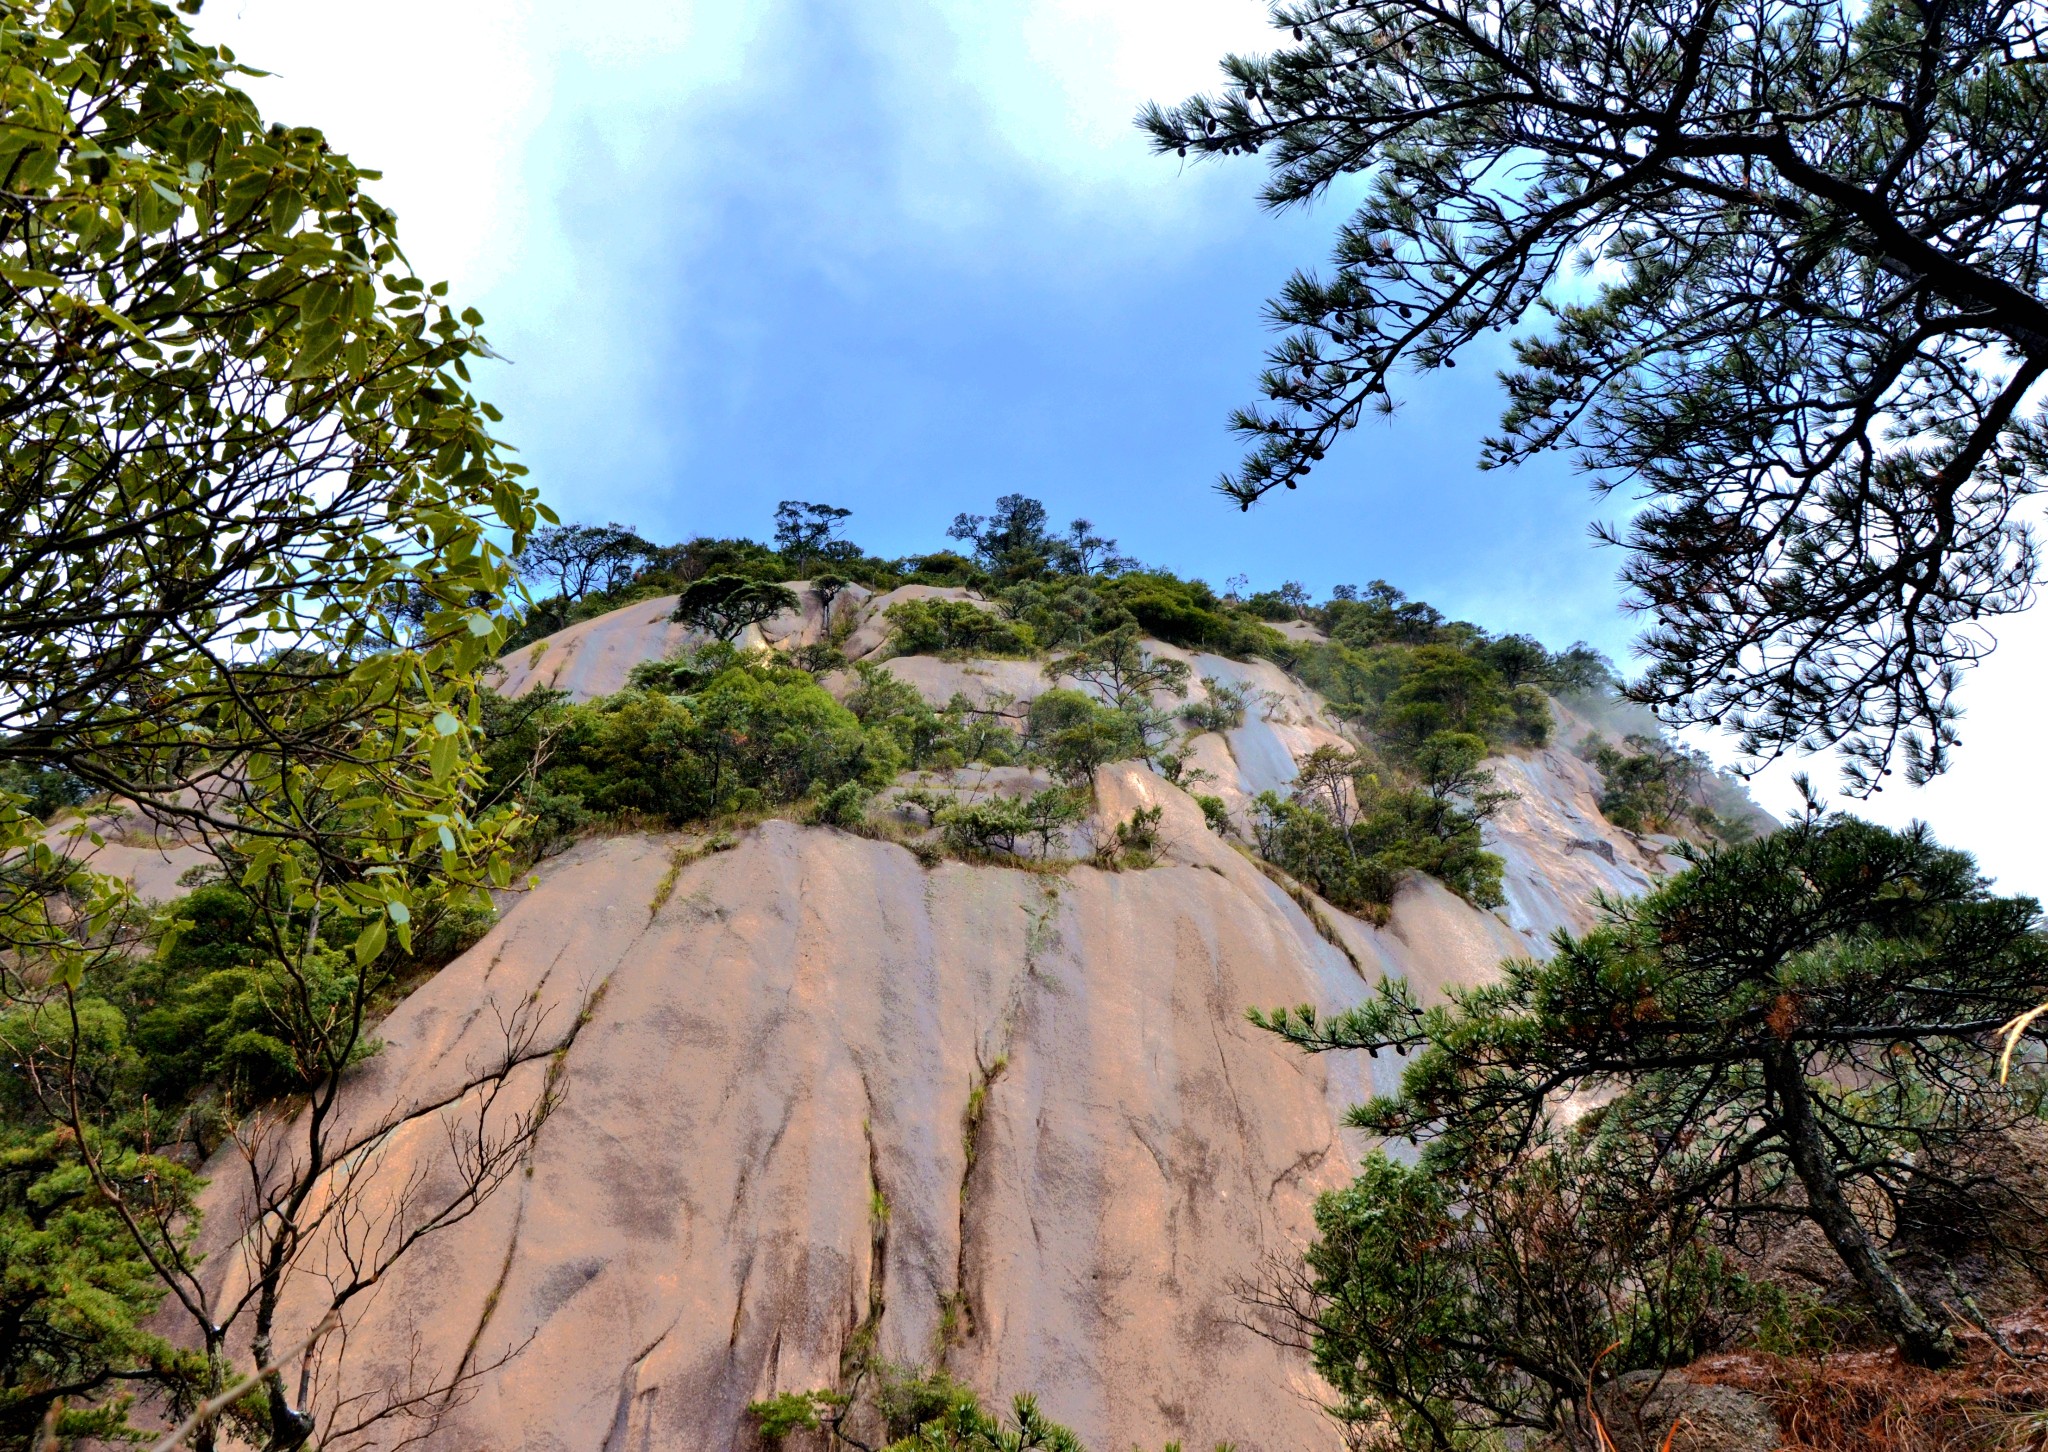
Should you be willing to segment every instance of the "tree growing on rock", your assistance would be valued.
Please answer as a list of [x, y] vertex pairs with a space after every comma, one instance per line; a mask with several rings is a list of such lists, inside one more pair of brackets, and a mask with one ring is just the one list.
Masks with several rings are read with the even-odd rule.
[[1083, 692], [1054, 687], [1034, 698], [1027, 713], [1027, 741], [1041, 755], [1057, 779], [1072, 786], [1088, 786], [1099, 767], [1113, 761], [1142, 756], [1148, 751], [1141, 724], [1132, 714], [1099, 704]]
[[1028, 626], [1012, 622], [967, 600], [909, 599], [890, 606], [885, 614], [892, 626], [892, 647], [897, 654], [958, 653], [1011, 657], [1030, 655], [1035, 645]]
[[1703, 1224], [1727, 1237], [1802, 1220], [1815, 1224], [1863, 1294], [1872, 1318], [1910, 1362], [1938, 1367], [1955, 1355], [1952, 1336], [1933, 1308], [1912, 1292], [1887, 1255], [1874, 1205], [1894, 1224], [1912, 1222], [1915, 1190], [1937, 1185], [1952, 1217], [1988, 1213], [2005, 1191], [1967, 1152], [2019, 1104], [1997, 1079], [1996, 1031], [2048, 994], [2048, 945], [2034, 900], [1992, 896], [1968, 855], [1937, 846], [1923, 827], [1897, 833], [1814, 808], [1773, 836], [1715, 853], [1641, 900], [1604, 903], [1606, 922], [1582, 938], [1560, 933], [1551, 958], [1508, 962], [1502, 981], [1425, 1010], [1406, 985], [1388, 979], [1374, 1002], [1324, 1020], [1308, 1007], [1253, 1016], [1304, 1049], [1396, 1050], [1413, 1056], [1399, 1093], [1355, 1108], [1350, 1123], [1380, 1136], [1424, 1140], [1423, 1161], [1451, 1179], [1481, 1164], [1512, 1173], [1562, 1132], [1567, 1099], [1593, 1104], [1605, 1180], [1698, 1208]]
[[1185, 661], [1156, 655], [1144, 648], [1138, 626], [1132, 622], [1097, 637], [1070, 654], [1054, 658], [1043, 671], [1049, 680], [1076, 679], [1094, 688], [1103, 699], [1118, 710], [1139, 711], [1150, 708], [1155, 694], [1162, 691], [1174, 696], [1186, 696], [1190, 669]]
[[1048, 528], [1049, 514], [1042, 502], [1020, 494], [1000, 496], [990, 516], [958, 513], [947, 535], [972, 547], [976, 563], [1003, 583], [1015, 583], [1053, 575], [1076, 576], [1113, 575], [1135, 568], [1136, 561], [1117, 553], [1117, 540], [1096, 536], [1091, 520], [1075, 519], [1063, 536]]
[[811, 593], [818, 600], [821, 615], [829, 625], [833, 604], [853, 582], [844, 576], [833, 572], [827, 571], [816, 574], [810, 582]]
[[776, 508], [774, 537], [777, 549], [792, 567], [802, 570], [821, 560], [838, 560], [859, 552], [841, 538], [845, 520], [850, 517], [852, 510], [825, 504], [785, 499]]
[[730, 644], [751, 625], [762, 623], [780, 614], [801, 610], [801, 602], [796, 593], [781, 585], [740, 576], [719, 574], [691, 582], [681, 591], [671, 619]]
[[1296, 760], [1296, 779], [1288, 797], [1262, 792], [1252, 802], [1253, 837], [1261, 856], [1341, 907], [1382, 922], [1403, 879], [1413, 871], [1432, 876], [1477, 905], [1491, 907], [1502, 903], [1502, 859], [1484, 849], [1483, 826], [1514, 794], [1495, 789], [1492, 773], [1481, 768], [1487, 745], [1481, 737], [1462, 733], [1437, 733], [1414, 752], [1412, 769], [1401, 769], [1371, 753], [1322, 745]]

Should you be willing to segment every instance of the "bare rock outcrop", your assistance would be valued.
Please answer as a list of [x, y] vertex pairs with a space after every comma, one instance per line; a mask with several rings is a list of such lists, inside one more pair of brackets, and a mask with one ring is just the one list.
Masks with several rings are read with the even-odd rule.
[[1782, 1442], [1777, 1416], [1767, 1401], [1734, 1387], [1693, 1381], [1682, 1372], [1634, 1371], [1601, 1388], [1597, 1405], [1616, 1452], [1659, 1452], [1667, 1446], [1691, 1452], [1773, 1452]]
[[[1123, 874], [1079, 866], [1061, 877], [951, 863], [927, 871], [902, 847], [775, 821], [672, 874], [681, 839], [639, 835], [586, 842], [552, 865], [479, 945], [398, 1007], [350, 1095], [364, 1107], [423, 1097], [494, 1046], [500, 1016], [531, 1000], [575, 1040], [555, 1068], [564, 1099], [533, 1149], [530, 1172], [405, 1261], [350, 1338], [364, 1353], [333, 1391], [402, 1378], [396, 1348], [438, 1367], [525, 1348], [456, 1409], [431, 1445], [452, 1448], [726, 1447], [739, 1442], [749, 1400], [836, 1384], [858, 1339], [892, 1362], [943, 1365], [993, 1395], [1035, 1389], [1049, 1411], [1103, 1447], [1230, 1439], [1245, 1448], [1338, 1446], [1304, 1363], [1245, 1328], [1235, 1285], [1305, 1236], [1312, 1197], [1349, 1173], [1335, 1114], [1367, 1086], [1338, 1077], [1357, 1067], [1303, 1058], [1244, 1022], [1245, 1005], [1355, 999], [1365, 979], [1280, 890], [1204, 828], [1193, 803], [1146, 772], [1107, 770], [1105, 798], [1164, 804], [1169, 864]], [[437, 1140], [384, 1145], [355, 1174], [431, 1175]], [[1416, 976], [1462, 977], [1477, 966], [1414, 954], [1403, 965]]]
[[[1251, 1331], [1241, 1288], [1307, 1239], [1315, 1195], [1348, 1179], [1358, 1148], [1339, 1127], [1342, 1111], [1399, 1071], [1389, 1059], [1307, 1058], [1246, 1023], [1247, 1006], [1348, 1006], [1392, 973], [1430, 993], [1487, 980], [1504, 955], [1538, 950], [1555, 927], [1587, 925], [1591, 891], [1638, 892], [1653, 866], [1598, 816], [1596, 778], [1566, 752], [1538, 752], [1497, 763], [1522, 796], [1492, 834], [1507, 863], [1508, 909], [1483, 913], [1425, 878], [1406, 886], [1380, 928], [1290, 892], [1208, 826], [1192, 798], [1134, 762], [1103, 769], [1095, 786], [1101, 822], [1160, 807], [1161, 865], [1122, 873], [1077, 865], [1056, 873], [948, 862], [929, 868], [903, 846], [772, 820], [720, 852], [675, 833], [590, 838], [546, 866], [485, 939], [396, 1007], [347, 1091], [345, 1111], [366, 1119], [394, 1104], [427, 1102], [496, 1049], [508, 1016], [538, 1011], [563, 1052], [528, 1076], [562, 1094], [520, 1174], [465, 1219], [420, 1244], [361, 1310], [348, 1359], [320, 1390], [330, 1400], [464, 1367], [486, 1367], [426, 1445], [448, 1449], [698, 1449], [748, 1445], [748, 1402], [838, 1385], [863, 1358], [947, 1369], [995, 1400], [1026, 1390], [1099, 1449], [1231, 1441], [1244, 1451], [1342, 1446], [1306, 1358]], [[1274, 666], [1160, 649], [1249, 694], [1244, 724], [1198, 738], [1195, 760], [1233, 811], [1290, 781], [1297, 753], [1343, 740], [1316, 697]], [[659, 599], [580, 624], [505, 661], [501, 690], [616, 691], [633, 665], [689, 643]], [[1049, 685], [1033, 663], [892, 662], [935, 701], [980, 686], [1022, 701]], [[432, 1181], [449, 1147], [429, 1126], [379, 1144], [345, 1173], [398, 1186]], [[232, 1178], [211, 1192], [209, 1263], [234, 1276]], [[826, 621], [770, 621], [767, 643], [804, 643]], [[855, 599], [858, 643], [889, 600]], [[304, 1333], [311, 1310], [288, 1307], [279, 1340]]]

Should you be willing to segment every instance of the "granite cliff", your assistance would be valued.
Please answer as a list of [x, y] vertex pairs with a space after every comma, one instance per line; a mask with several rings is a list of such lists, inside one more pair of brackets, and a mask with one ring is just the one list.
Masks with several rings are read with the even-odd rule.
[[[1482, 912], [1425, 877], [1404, 885], [1382, 927], [1358, 920], [1289, 886], [1211, 828], [1192, 798], [1136, 762], [1103, 767], [1095, 783], [1097, 825], [1159, 807], [1161, 852], [1144, 871], [927, 863], [897, 843], [775, 819], [726, 838], [656, 833], [591, 836], [540, 866], [485, 938], [397, 1006], [343, 1102], [359, 1118], [442, 1098], [523, 1013], [560, 1052], [519, 1072], [526, 1101], [550, 1085], [560, 1103], [503, 1189], [418, 1246], [365, 1304], [325, 1400], [388, 1394], [425, 1369], [480, 1369], [427, 1443], [438, 1448], [637, 1449], [750, 1446], [749, 1402], [839, 1384], [864, 1362], [942, 1367], [994, 1399], [1029, 1390], [1095, 1448], [1231, 1442], [1243, 1450], [1341, 1446], [1305, 1358], [1254, 1331], [1242, 1289], [1302, 1242], [1315, 1196], [1350, 1173], [1341, 1111], [1396, 1065], [1306, 1059], [1245, 1022], [1247, 1005], [1351, 1003], [1390, 973], [1432, 992], [1485, 980], [1504, 955], [1538, 951], [1554, 928], [1586, 924], [1594, 891], [1639, 892], [1666, 859], [1601, 818], [1597, 774], [1556, 746], [1491, 763], [1518, 796], [1488, 827], [1505, 864], [1506, 907]], [[1242, 726], [1196, 739], [1193, 758], [1235, 812], [1257, 791], [1285, 786], [1298, 753], [1343, 739], [1317, 696], [1270, 663], [1191, 654], [1153, 643], [1253, 700]], [[499, 688], [514, 695], [542, 684], [582, 698], [618, 690], [631, 667], [688, 643], [659, 598], [584, 622], [507, 658]], [[410, 1191], [444, 1174], [461, 1102], [374, 1146], [339, 1172], [377, 1186], [358, 1205], [402, 1225]], [[1033, 662], [897, 657], [888, 667], [938, 703], [956, 692], [1019, 703], [1047, 685]], [[855, 587], [833, 605], [848, 656], [879, 658], [887, 648], [882, 606]], [[742, 643], [781, 649], [818, 638], [829, 624], [813, 601], [808, 611], [754, 627]], [[235, 1175], [219, 1174], [209, 1235], [234, 1224]], [[217, 1275], [237, 1275], [232, 1246], [211, 1243]], [[1584, 729], [1561, 708], [1560, 742]]]

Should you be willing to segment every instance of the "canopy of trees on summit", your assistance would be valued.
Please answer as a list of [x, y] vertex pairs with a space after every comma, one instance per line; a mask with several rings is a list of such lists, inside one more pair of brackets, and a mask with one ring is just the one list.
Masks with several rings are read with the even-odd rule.
[[1247, 507], [1276, 486], [1293, 487], [1368, 410], [1390, 411], [1395, 373], [1488, 359], [1487, 335], [1537, 325], [1515, 343], [1506, 414], [1483, 462], [1509, 465], [1553, 447], [1573, 452], [1602, 488], [1639, 492], [1644, 506], [1612, 535], [1631, 552], [1622, 576], [1651, 622], [1643, 697], [1679, 719], [1730, 725], [1757, 754], [1841, 744], [1859, 790], [1874, 790], [1898, 758], [1916, 780], [1944, 769], [1954, 744], [1957, 673], [1990, 648], [1984, 620], [2031, 603], [2037, 550], [2014, 510], [2038, 485], [2045, 459], [2034, 389], [2048, 363], [2047, 96], [2040, 73], [2047, 10], [2032, 0], [1562, 0], [1288, 0], [1272, 12], [1293, 43], [1266, 57], [1230, 56], [1226, 91], [1141, 117], [1158, 149], [1194, 158], [1264, 153], [1269, 207], [1298, 206], [1358, 177], [1364, 198], [1340, 229], [1328, 276], [1295, 275], [1269, 308], [1284, 334], [1260, 383], [1267, 402], [1234, 418], [1251, 451], [1222, 487]]

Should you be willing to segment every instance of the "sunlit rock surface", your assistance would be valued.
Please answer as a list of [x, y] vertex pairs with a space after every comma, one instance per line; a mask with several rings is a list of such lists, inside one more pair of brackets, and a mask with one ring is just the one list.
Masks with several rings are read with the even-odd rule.
[[[1592, 891], [1640, 892], [1656, 864], [1598, 816], [1596, 776], [1568, 752], [1548, 749], [1495, 763], [1519, 796], [1491, 834], [1507, 863], [1508, 907], [1483, 913], [1427, 879], [1404, 888], [1383, 928], [1296, 898], [1206, 825], [1192, 798], [1132, 762], [1103, 769], [1096, 786], [1101, 825], [1161, 807], [1162, 865], [1119, 873], [1078, 865], [1059, 875], [951, 862], [927, 869], [903, 846], [777, 821], [744, 833], [732, 849], [692, 858], [688, 836], [634, 835], [588, 840], [545, 866], [485, 939], [397, 1007], [347, 1094], [353, 1115], [429, 1101], [498, 1047], [501, 1021], [527, 1003], [566, 1049], [553, 1070], [565, 1097], [519, 1173], [475, 1214], [424, 1243], [370, 1302], [334, 1394], [521, 1352], [455, 1404], [429, 1446], [448, 1449], [719, 1448], [750, 1445], [744, 1406], [778, 1392], [835, 1386], [855, 1341], [893, 1363], [946, 1367], [996, 1400], [1027, 1390], [1095, 1447], [1340, 1448], [1306, 1359], [1250, 1331], [1242, 1289], [1304, 1243], [1316, 1194], [1347, 1180], [1355, 1152], [1338, 1117], [1397, 1064], [1299, 1055], [1245, 1022], [1247, 1006], [1352, 1004], [1390, 973], [1430, 994], [1488, 979], [1503, 955], [1541, 950], [1553, 929], [1588, 924]], [[1193, 656], [1192, 669], [1252, 692], [1243, 726], [1199, 740], [1194, 759], [1232, 810], [1291, 779], [1295, 754], [1341, 740], [1318, 699], [1270, 664]], [[583, 623], [505, 662], [505, 690], [545, 684], [583, 698], [619, 688], [633, 664], [686, 644], [662, 600]], [[983, 689], [1020, 702], [1050, 684], [1032, 662], [891, 661], [934, 702]], [[395, 1185], [440, 1174], [445, 1141], [425, 1130], [380, 1144], [352, 1173]], [[823, 634], [819, 611], [761, 632], [786, 644]], [[214, 1227], [232, 1223], [230, 1176], [216, 1182]]]

